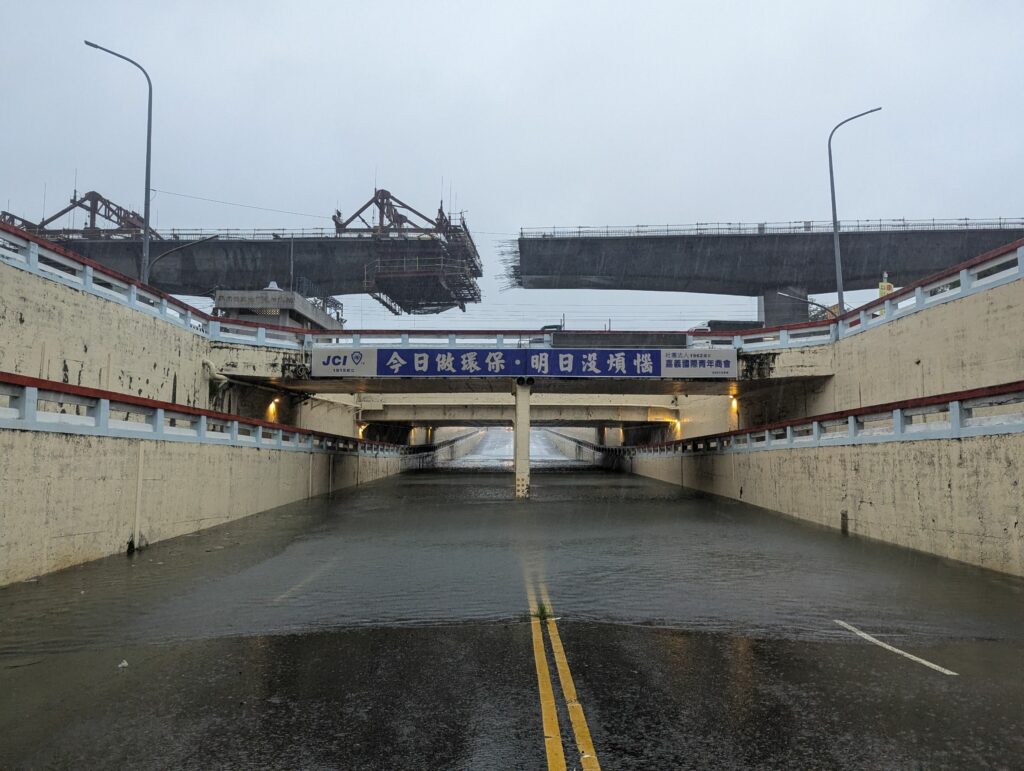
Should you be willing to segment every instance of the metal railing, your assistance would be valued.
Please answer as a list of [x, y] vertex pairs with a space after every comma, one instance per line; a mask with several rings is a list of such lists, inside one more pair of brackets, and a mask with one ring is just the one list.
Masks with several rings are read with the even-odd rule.
[[173, 441], [292, 451], [370, 456], [426, 456], [474, 436], [469, 434], [434, 444], [404, 445], [348, 437], [124, 394], [24, 376], [0, 371], [0, 429], [56, 432], [120, 438]]
[[[317, 239], [315, 240], [333, 239], [381, 238], [427, 240], [439, 238], [440, 234], [408, 231], [393, 231], [373, 232], [343, 231], [339, 232], [332, 228], [319, 228], [284, 229], [276, 228], [174, 228], [158, 231], [162, 240], [175, 241], [187, 241], [200, 240], [217, 234], [222, 240], [263, 241]], [[69, 231], [60, 234], [61, 241], [97, 240], [86, 231]], [[134, 239], [140, 238], [139, 232], [123, 234], [125, 238]], [[119, 240], [118, 236], [102, 235], [103, 240], [112, 239]]]
[[884, 297], [873, 300], [858, 308], [841, 315], [838, 319], [801, 323], [729, 333], [693, 332], [688, 335], [691, 347], [733, 347], [745, 350], [784, 349], [833, 342], [940, 304], [971, 295], [1024, 278], [1024, 238], [984, 254], [953, 267], [948, 270], [909, 285]]
[[[791, 234], [808, 233], [832, 233], [832, 221], [808, 221], [750, 223], [734, 222], [717, 222], [656, 226], [641, 225], [553, 227], [549, 228], [522, 228], [519, 237], [525, 239], [550, 238], [595, 238], [618, 237]], [[928, 220], [884, 219], [846, 220], [839, 223], [841, 232], [885, 232], [941, 230], [986, 230], [995, 229], [1024, 230], [1024, 218], [963, 219], [932, 219]]]
[[[162, 292], [81, 256], [12, 227], [0, 223], [0, 261], [54, 281], [157, 316], [177, 326], [214, 341], [307, 351], [319, 346], [456, 347], [460, 345], [504, 348], [553, 347], [553, 334], [534, 330], [345, 330], [320, 332], [212, 316]], [[934, 306], [1024, 278], [1024, 238], [984, 254], [869, 303], [834, 320], [801, 323], [729, 333], [686, 332], [686, 347], [733, 347], [744, 351], [779, 350], [830, 343]]]
[[1015, 433], [1024, 433], [1024, 380], [1001, 385], [896, 402], [774, 423], [736, 431], [643, 445], [613, 447], [601, 445], [547, 429], [585, 449], [612, 457], [626, 457], [758, 451], [882, 443], [886, 442], [954, 439]]

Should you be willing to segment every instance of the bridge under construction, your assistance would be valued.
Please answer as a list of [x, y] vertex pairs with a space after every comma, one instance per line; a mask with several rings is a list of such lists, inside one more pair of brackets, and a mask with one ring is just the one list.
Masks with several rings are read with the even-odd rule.
[[[675, 227], [583, 227], [522, 230], [517, 243], [505, 260], [509, 285], [533, 289], [616, 289], [672, 291], [759, 297], [762, 321], [771, 326], [808, 320], [807, 293], [834, 292], [836, 287], [832, 223], [806, 221], [782, 223], [708, 223]], [[845, 288], [854, 290], [876, 288], [884, 275], [899, 287], [927, 278], [971, 257], [1024, 237], [1024, 219], [959, 220], [878, 220], [842, 222], [840, 237]]]
[[[482, 276], [482, 261], [463, 216], [456, 220], [441, 207], [432, 219], [381, 188], [349, 217], [335, 211], [333, 229], [289, 230], [272, 229], [199, 231], [193, 230], [150, 231], [153, 241], [151, 283], [170, 294], [207, 295], [218, 289], [261, 289], [273, 282], [283, 288], [313, 287], [316, 296], [368, 293], [394, 314], [433, 314], [482, 300], [477, 280]], [[143, 216], [116, 204], [94, 191], [73, 196], [67, 207], [35, 224], [8, 212], [0, 212], [0, 221], [55, 241], [128, 277], [138, 278], [142, 251]], [[83, 227], [75, 229], [53, 227], [58, 220], [74, 210], [85, 211], [87, 219]]]

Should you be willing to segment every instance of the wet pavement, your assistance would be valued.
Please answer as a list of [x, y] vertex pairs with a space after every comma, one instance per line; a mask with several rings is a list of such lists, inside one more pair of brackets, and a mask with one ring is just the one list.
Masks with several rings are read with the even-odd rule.
[[[0, 768], [347, 768], [544, 769], [558, 746], [569, 768], [582, 767], [579, 721], [583, 718], [601, 768], [1011, 768], [1024, 766], [1024, 581], [815, 527], [737, 503], [704, 498], [652, 480], [604, 473], [562, 460], [541, 431], [531, 439], [538, 463], [529, 502], [514, 501], [509, 464], [511, 432], [489, 431], [473, 456], [434, 472], [408, 474], [152, 546], [132, 558], [114, 557], [0, 590]], [[948, 675], [862, 638], [835, 620], [957, 675]], [[554, 613], [554, 623], [530, 620], [530, 596], [539, 614]], [[545, 743], [544, 719], [558, 722], [551, 742]], [[544, 707], [544, 679], [552, 696]]]

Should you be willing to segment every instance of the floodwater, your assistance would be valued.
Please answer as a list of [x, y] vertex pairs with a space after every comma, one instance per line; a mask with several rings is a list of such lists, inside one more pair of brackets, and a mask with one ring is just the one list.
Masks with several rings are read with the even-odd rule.
[[[1024, 754], [1024, 681], [1018, 664], [1024, 649], [1024, 581], [812, 526], [739, 503], [710, 499], [652, 480], [604, 472], [562, 458], [543, 432], [533, 433], [532, 500], [514, 501], [510, 468], [512, 433], [498, 428], [487, 433], [473, 455], [436, 471], [407, 474], [325, 498], [284, 507], [237, 522], [0, 590], [0, 766], [536, 768], [545, 764], [526, 592], [544, 592], [556, 616], [599, 759], [605, 768], [1016, 765]], [[837, 619], [959, 674], [950, 677], [865, 641], [836, 623]], [[157, 755], [132, 753], [156, 732], [163, 742]], [[563, 741], [571, 758], [574, 736], [563, 718]]]

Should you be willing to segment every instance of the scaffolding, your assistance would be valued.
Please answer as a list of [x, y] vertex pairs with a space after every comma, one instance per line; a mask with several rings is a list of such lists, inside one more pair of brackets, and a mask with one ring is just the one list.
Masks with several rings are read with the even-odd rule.
[[[150, 230], [153, 238], [178, 242], [211, 240], [211, 234], [242, 249], [244, 257], [258, 261], [259, 248], [245, 249], [245, 242], [296, 240], [324, 242], [333, 256], [349, 258], [338, 268], [356, 274], [352, 277], [358, 287], [360, 267], [362, 271], [362, 288], [394, 314], [435, 314], [457, 307], [464, 311], [468, 303], [480, 302], [481, 294], [477, 281], [482, 275], [482, 262], [463, 215], [444, 211], [443, 201], [432, 219], [381, 188], [367, 201], [347, 218], [335, 210], [332, 229], [293, 231], [277, 229], [204, 231], [171, 229], [160, 233]], [[90, 257], [90, 242], [102, 241], [105, 247], [131, 248], [142, 236], [142, 216], [92, 191], [72, 198], [68, 207], [36, 224], [8, 212], [0, 212], [0, 221], [59, 242], [70, 243]], [[82, 228], [53, 228], [57, 219], [77, 209], [88, 213]], [[340, 305], [317, 286], [302, 293], [317, 298], [323, 310], [340, 314]], [[106, 220], [112, 227], [100, 227], [100, 220]]]
[[333, 217], [338, 235], [363, 234], [374, 239], [373, 257], [364, 267], [364, 290], [395, 314], [435, 314], [457, 307], [464, 311], [467, 303], [480, 302], [481, 294], [476, 279], [482, 277], [482, 262], [462, 214], [457, 223], [440, 205], [436, 217], [432, 219], [409, 206], [386, 190], [377, 190], [372, 198], [345, 220], [338, 211]]

